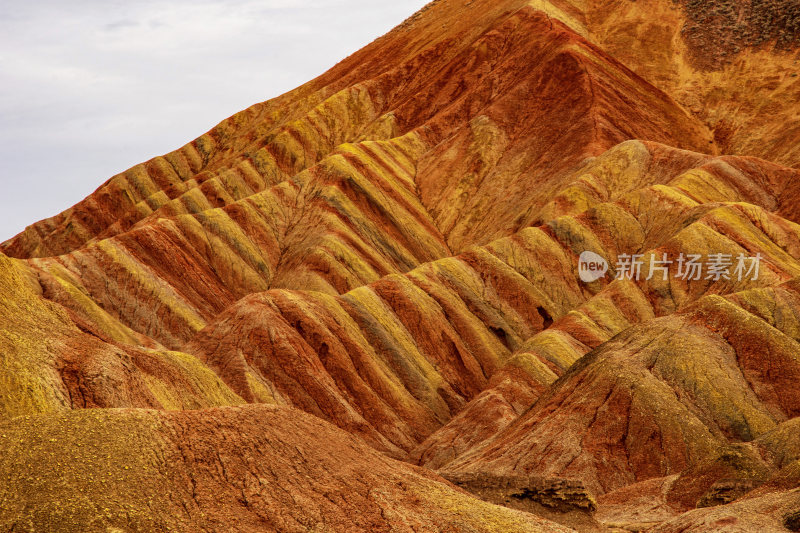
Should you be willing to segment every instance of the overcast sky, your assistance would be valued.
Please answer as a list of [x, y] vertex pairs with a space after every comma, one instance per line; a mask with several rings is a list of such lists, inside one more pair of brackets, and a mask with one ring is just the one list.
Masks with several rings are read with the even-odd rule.
[[317, 76], [348, 55], [394, 27], [425, 4], [426, 0], [185, 0], [160, 1], [72, 0], [1, 0], [0, 5], [0, 243], [39, 219], [54, 215], [84, 198], [111, 176], [152, 157], [175, 150], [239, 110], [281, 94]]

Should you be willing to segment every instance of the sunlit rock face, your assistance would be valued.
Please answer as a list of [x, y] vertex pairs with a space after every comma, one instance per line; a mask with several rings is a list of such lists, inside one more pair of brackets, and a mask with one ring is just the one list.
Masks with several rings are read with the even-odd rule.
[[[240, 112], [182, 148], [114, 176], [83, 201], [0, 245], [0, 471], [0, 529], [27, 531], [598, 531], [655, 527], [655, 531], [780, 531], [797, 525], [800, 472], [800, 92], [796, 15], [790, 2], [538, 1], [438, 0], [328, 72], [287, 94]], [[743, 26], [732, 29], [723, 22], [734, 16]]]

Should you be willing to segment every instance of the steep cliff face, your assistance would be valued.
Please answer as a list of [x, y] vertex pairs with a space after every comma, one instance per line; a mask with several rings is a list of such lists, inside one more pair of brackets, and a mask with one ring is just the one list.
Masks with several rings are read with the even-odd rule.
[[[604, 0], [534, 1], [438, 0], [384, 36], [301, 88], [238, 113], [184, 147], [113, 177], [86, 200], [0, 245], [0, 471], [11, 482], [0, 489], [0, 524], [9, 529], [43, 530], [67, 523], [68, 530], [295, 531], [543, 531], [632, 529], [658, 525], [664, 531], [790, 526], [800, 474], [796, 423], [800, 414], [800, 192], [797, 61], [795, 16], [780, 3], [749, 3]], [[720, 254], [732, 261], [725, 276], [679, 276], [676, 258]], [[580, 279], [579, 255], [590, 250], [609, 264], [607, 274], [589, 282]], [[759, 259], [757, 275], [732, 272], [739, 257]], [[641, 276], [626, 276], [618, 257], [641, 259]], [[491, 503], [483, 502], [436, 476], [435, 470]], [[667, 272], [647, 270], [664, 257], [673, 259]], [[734, 15], [742, 25], [737, 34], [724, 22]]]

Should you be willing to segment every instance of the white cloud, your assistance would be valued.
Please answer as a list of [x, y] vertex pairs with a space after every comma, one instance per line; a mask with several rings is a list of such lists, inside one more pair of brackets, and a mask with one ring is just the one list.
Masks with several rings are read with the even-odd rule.
[[40, 1], [5, 0], [0, 7], [0, 242], [37, 220], [52, 215], [79, 201], [112, 175], [153, 156], [175, 149], [239, 110], [282, 93], [309, 80], [396, 25], [425, 4], [426, 0], [176, 0], [171, 2], [106, 0]]

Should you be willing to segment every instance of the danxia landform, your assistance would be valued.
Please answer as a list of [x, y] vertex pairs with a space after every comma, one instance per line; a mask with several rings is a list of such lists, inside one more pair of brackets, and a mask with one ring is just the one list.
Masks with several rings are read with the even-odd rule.
[[[412, 532], [800, 532], [800, 6], [793, 0], [436, 0], [385, 35], [301, 87], [236, 114], [181, 148], [115, 175], [79, 204], [32, 226], [0, 246], [0, 531], [29, 532]], [[579, 263], [584, 251], [603, 260], [601, 277], [583, 280]]]

